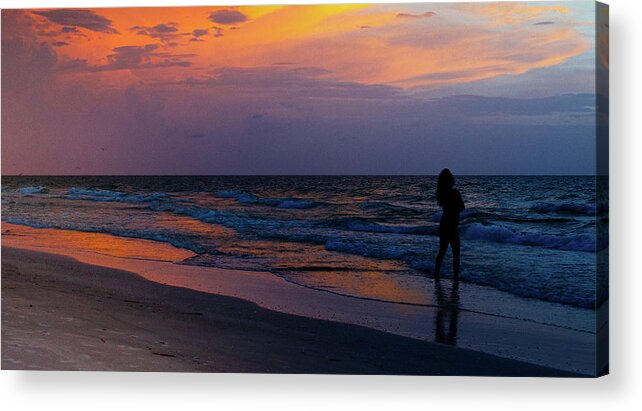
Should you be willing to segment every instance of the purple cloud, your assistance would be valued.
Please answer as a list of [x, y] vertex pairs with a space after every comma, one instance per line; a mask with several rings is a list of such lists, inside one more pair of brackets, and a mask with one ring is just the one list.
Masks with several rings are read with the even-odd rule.
[[213, 22], [218, 24], [227, 25], [232, 25], [244, 22], [248, 20], [247, 16], [237, 10], [225, 9], [227, 10], [218, 10], [210, 14], [209, 19]]
[[73, 9], [53, 9], [55, 10], [41, 11], [35, 11], [32, 13], [45, 17], [50, 21], [64, 26], [79, 27], [93, 31], [111, 34], [118, 34], [118, 31], [111, 26], [112, 21], [104, 17], [97, 14], [93, 11], [89, 10]]
[[153, 27], [154, 32], [159, 33], [169, 33], [176, 32], [177, 28], [171, 23], [167, 24], [160, 24]]
[[199, 37], [207, 35], [209, 32], [209, 30], [207, 29], [194, 29], [192, 33], [194, 37]]
[[159, 39], [162, 41], [169, 41], [175, 39], [178, 35], [178, 28], [176, 23], [171, 22], [167, 23], [164, 23], [153, 26], [134, 26], [129, 29], [137, 33], [135, 34], [148, 36], [152, 38]]
[[86, 60], [75, 60], [59, 65], [60, 69], [66, 71], [75, 71], [96, 72], [107, 71], [148, 69], [170, 67], [188, 67], [192, 65], [191, 61], [185, 60], [195, 56], [194, 54], [176, 54], [158, 51], [160, 45], [156, 44], [149, 44], [144, 46], [125, 46], [117, 47], [112, 50], [113, 54], [108, 55], [106, 64], [92, 66], [88, 64]]
[[424, 12], [426, 13], [418, 14], [402, 13], [398, 13], [396, 17], [399, 18], [406, 18], [413, 19], [428, 18], [432, 17], [437, 14], [434, 12]]
[[220, 37], [224, 36], [223, 32], [223, 28], [218, 27], [214, 26], [212, 28], [214, 32], [213, 35], [215, 37]]
[[535, 23], [532, 25], [552, 25], [556, 23], [552, 21], [542, 21], [540, 22]]

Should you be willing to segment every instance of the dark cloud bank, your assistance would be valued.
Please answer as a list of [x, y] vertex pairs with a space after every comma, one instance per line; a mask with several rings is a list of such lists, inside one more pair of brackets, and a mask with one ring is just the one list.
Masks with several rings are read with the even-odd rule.
[[[73, 32], [73, 27], [79, 27], [98, 32], [113, 34], [118, 34], [117, 30], [113, 28], [111, 20], [97, 14], [93, 11], [89, 10], [75, 9], [54, 9], [56, 10], [40, 11], [36, 11], [32, 13], [45, 17], [50, 21], [65, 26], [71, 26]], [[63, 31], [71, 29], [65, 27]]]

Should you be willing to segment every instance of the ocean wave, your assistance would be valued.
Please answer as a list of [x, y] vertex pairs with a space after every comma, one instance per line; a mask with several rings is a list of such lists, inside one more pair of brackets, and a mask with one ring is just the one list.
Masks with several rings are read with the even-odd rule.
[[100, 189], [87, 189], [72, 187], [68, 190], [67, 194], [72, 195], [80, 195], [100, 197], [111, 197], [124, 196], [128, 194], [125, 192], [115, 191]]
[[298, 220], [276, 219], [257, 217], [227, 210], [188, 206], [171, 202], [165, 202], [155, 201], [150, 204], [150, 209], [154, 211], [164, 211], [173, 213], [179, 215], [184, 215], [206, 223], [222, 225], [238, 232], [243, 232], [263, 237], [267, 237], [281, 230], [285, 230], [292, 233], [304, 234], [306, 230], [315, 227], [313, 223]]
[[[548, 217], [526, 216], [514, 216], [516, 217], [503, 216], [496, 219], [499, 220], [509, 222], [525, 223], [529, 224], [533, 223], [538, 224], [560, 224], [573, 223], [578, 221], [572, 218], [562, 217]], [[587, 225], [593, 223], [586, 222], [583, 224]]]
[[16, 192], [23, 195], [30, 195], [43, 193], [47, 193], [48, 191], [49, 190], [45, 187], [41, 186], [30, 186], [26, 187], [22, 187], [17, 189]]
[[359, 207], [365, 210], [372, 210], [378, 212], [382, 214], [390, 214], [404, 216], [408, 216], [421, 215], [425, 213], [425, 211], [413, 208], [392, 204], [386, 202], [380, 201], [368, 201], [359, 203]]
[[587, 234], [573, 235], [569, 236], [557, 235], [551, 235], [536, 233], [521, 233], [513, 231], [505, 227], [496, 225], [486, 225], [479, 223], [472, 223], [464, 229], [462, 237], [469, 240], [482, 240], [500, 243], [533, 246], [539, 246], [562, 250], [575, 251], [594, 252], [596, 245], [594, 236]]
[[292, 209], [305, 209], [314, 208], [320, 206], [322, 203], [318, 202], [307, 200], [292, 198], [283, 199], [277, 201], [279, 201], [277, 208]]
[[530, 208], [531, 210], [540, 213], [563, 213], [593, 216], [597, 213], [595, 212], [603, 210], [596, 210], [595, 204], [586, 204], [570, 202], [557, 203], [543, 202], [544, 203], [539, 203]]
[[168, 194], [155, 192], [153, 193], [131, 193], [116, 191], [97, 189], [85, 189], [72, 187], [68, 191], [62, 198], [70, 200], [78, 200], [104, 202], [139, 203], [155, 201], [168, 198]]
[[[478, 219], [478, 220], [494, 218], [495, 219], [500, 218], [497, 215], [483, 211], [478, 210], [474, 208], [468, 208], [460, 213], [460, 221], [469, 220], [473, 220]], [[443, 212], [440, 210], [435, 212], [432, 218], [432, 222], [440, 222]]]
[[[292, 219], [288, 220], [263, 218], [217, 209], [190, 207], [169, 202], [153, 202], [150, 207], [156, 211], [166, 211], [188, 216], [207, 223], [224, 225], [237, 231], [252, 233], [261, 237], [325, 245], [328, 250], [340, 251], [379, 258], [397, 258], [404, 253], [421, 253], [421, 249], [413, 250], [407, 243], [397, 251], [391, 253], [387, 248], [392, 239], [384, 241], [384, 237], [359, 237], [358, 233], [413, 235], [422, 236], [437, 236], [439, 228], [435, 225], [391, 225], [379, 223], [362, 218], [350, 217], [315, 222]], [[567, 251], [595, 252], [596, 241], [593, 235], [585, 234], [564, 236], [529, 232], [521, 233], [499, 225], [489, 225], [473, 222], [462, 227], [462, 239], [549, 248]], [[375, 243], [381, 242], [381, 246], [375, 245], [369, 246], [369, 252], [359, 248], [363, 241], [355, 240], [367, 240]], [[378, 250], [373, 253], [372, 249]]]
[[426, 235], [438, 235], [438, 227], [433, 225], [391, 225], [378, 223], [361, 218], [351, 217], [343, 218], [330, 220], [325, 222], [328, 226], [345, 230], [362, 232], [379, 233], [403, 234]]
[[399, 201], [411, 203], [417, 203], [425, 201], [429, 201], [434, 200], [434, 195], [426, 195], [428, 196], [423, 195], [401, 194], [389, 194], [379, 197], [385, 200], [394, 201]]
[[315, 201], [290, 197], [284, 198], [262, 198], [247, 192], [236, 190], [225, 190], [217, 193], [218, 198], [228, 198], [233, 199], [242, 204], [254, 204], [285, 209], [308, 209], [321, 206], [323, 203]]
[[[526, 278], [520, 275], [516, 275], [510, 270], [495, 270], [491, 272], [468, 269], [463, 269], [460, 274], [460, 279], [465, 282], [490, 287], [522, 297], [533, 298], [586, 308], [594, 308], [595, 295], [589, 287], [584, 289], [580, 286], [571, 286], [559, 284], [553, 280], [543, 283], [541, 278], [530, 277]], [[433, 276], [435, 268], [434, 256], [426, 256], [425, 250], [408, 248], [404, 246], [363, 241], [330, 240], [326, 244], [325, 248], [330, 251], [334, 251], [360, 255], [367, 257], [381, 259], [392, 259], [404, 261], [411, 268]], [[451, 277], [451, 269], [444, 267], [441, 274], [443, 278]]]
[[325, 249], [329, 251], [334, 251], [380, 259], [406, 260], [416, 255], [417, 250], [413, 250], [403, 246], [391, 244], [381, 243], [366, 240], [360, 241], [341, 239], [328, 239], [325, 244]]
[[[394, 239], [365, 237], [358, 232], [366, 230], [370, 233], [398, 233], [405, 234], [412, 233], [433, 234], [437, 232], [437, 228], [433, 226], [386, 226], [357, 219], [338, 219], [331, 222], [314, 222], [299, 220], [290, 220], [259, 218], [225, 210], [194, 207], [187, 207], [168, 202], [152, 202], [151, 210], [171, 212], [175, 214], [188, 216], [206, 223], [222, 225], [242, 233], [246, 233], [267, 239], [323, 245], [328, 251], [339, 251], [357, 255], [368, 256], [384, 259], [400, 259], [407, 254], [415, 255], [423, 250], [423, 245], [414, 249], [405, 245], [390, 246], [394, 243]], [[343, 226], [343, 231], [336, 231]]]
[[[576, 284], [569, 286], [567, 282], [560, 283], [556, 278], [549, 278], [545, 281], [540, 277], [525, 277], [513, 274], [511, 270], [495, 270], [491, 272], [468, 269], [463, 269], [460, 273], [460, 281], [489, 287], [522, 297], [531, 298], [585, 308], [591, 309], [595, 307], [596, 295], [593, 289]], [[434, 276], [435, 264], [433, 259], [417, 258], [409, 258], [408, 265], [431, 276]], [[445, 269], [440, 273], [443, 278], [452, 278], [451, 270]]]

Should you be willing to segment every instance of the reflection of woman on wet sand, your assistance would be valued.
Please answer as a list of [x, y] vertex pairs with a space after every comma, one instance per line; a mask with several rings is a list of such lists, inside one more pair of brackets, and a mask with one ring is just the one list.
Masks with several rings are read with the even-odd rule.
[[[435, 293], [437, 305], [437, 311], [435, 319], [435, 342], [453, 345], [456, 345], [457, 339], [459, 304], [459, 281], [453, 281], [449, 298], [445, 296], [442, 287], [441, 281], [435, 280]], [[445, 324], [448, 323], [447, 332]]]
[[455, 181], [451, 171], [447, 168], [442, 170], [438, 178], [437, 191], [437, 200], [439, 205], [443, 211], [440, 223], [439, 234], [440, 232], [440, 246], [435, 265], [435, 278], [439, 278], [443, 258], [450, 244], [453, 256], [453, 276], [454, 280], [458, 280], [459, 276], [460, 258], [460, 245], [459, 228], [460, 214], [465, 208], [462, 198], [458, 190], [454, 188]]

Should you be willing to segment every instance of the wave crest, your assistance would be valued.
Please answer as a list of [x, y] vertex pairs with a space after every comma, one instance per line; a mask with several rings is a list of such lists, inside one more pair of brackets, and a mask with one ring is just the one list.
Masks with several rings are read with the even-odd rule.
[[285, 209], [308, 209], [317, 207], [323, 205], [322, 203], [314, 201], [290, 197], [282, 198], [262, 198], [250, 193], [238, 190], [225, 190], [217, 193], [218, 198], [226, 198], [233, 199], [242, 204], [254, 204]]
[[438, 227], [431, 225], [421, 225], [417, 226], [401, 225], [390, 225], [377, 223], [366, 219], [350, 217], [331, 220], [326, 222], [330, 227], [351, 231], [378, 233], [405, 234], [424, 235], [438, 235]]
[[539, 203], [530, 208], [531, 210], [540, 213], [562, 213], [583, 215], [592, 216], [596, 215], [596, 209], [595, 205], [591, 204], [584, 204], [571, 202], [555, 203]]
[[506, 243], [519, 245], [538, 246], [562, 250], [575, 251], [594, 252], [596, 245], [595, 239], [592, 235], [584, 234], [567, 236], [557, 235], [551, 235], [536, 233], [523, 233], [515, 232], [505, 227], [496, 225], [484, 225], [480, 223], [472, 223], [463, 231], [463, 238], [471, 240], [482, 240], [500, 243]]
[[17, 189], [16, 192], [17, 192], [23, 195], [30, 195], [43, 193], [47, 193], [48, 191], [49, 190], [45, 187], [41, 186], [30, 186], [26, 187], [22, 187]]
[[139, 193], [130, 193], [98, 189], [85, 189], [72, 187], [63, 198], [70, 200], [99, 201], [97, 202], [112, 202], [133, 203], [131, 204], [150, 202], [165, 199], [169, 196], [165, 193], [157, 193], [159, 192], [138, 194]]

